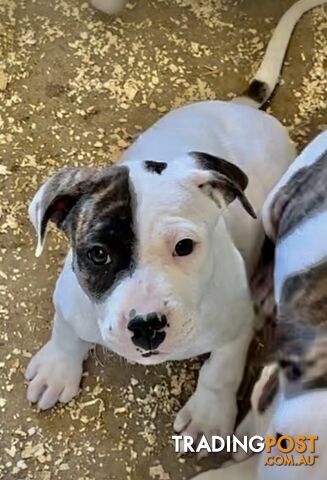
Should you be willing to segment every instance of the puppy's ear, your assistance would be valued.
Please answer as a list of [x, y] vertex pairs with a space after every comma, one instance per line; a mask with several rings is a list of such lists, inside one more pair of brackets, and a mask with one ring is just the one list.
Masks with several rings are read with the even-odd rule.
[[58, 172], [44, 184], [40, 188], [35, 195], [29, 207], [29, 217], [37, 233], [38, 241], [35, 256], [40, 256], [43, 250], [46, 234], [47, 225], [49, 221], [54, 222], [59, 229], [65, 230], [65, 221], [72, 209], [83, 195], [91, 191], [95, 184], [96, 179], [98, 176], [99, 170], [91, 168], [67, 168]]
[[203, 171], [202, 179], [199, 177], [199, 186], [205, 194], [212, 198], [219, 207], [223, 207], [224, 204], [229, 204], [237, 198], [250, 216], [257, 218], [253, 208], [244, 193], [248, 183], [248, 177], [239, 167], [227, 161], [206, 153], [198, 152], [192, 152], [191, 154], [196, 160], [198, 165]]

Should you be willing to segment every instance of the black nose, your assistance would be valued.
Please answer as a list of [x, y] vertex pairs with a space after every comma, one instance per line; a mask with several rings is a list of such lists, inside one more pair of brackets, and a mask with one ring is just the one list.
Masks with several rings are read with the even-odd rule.
[[159, 315], [156, 313], [151, 313], [146, 315], [135, 315], [129, 322], [127, 326], [130, 331], [134, 334], [132, 338], [133, 343], [137, 346], [147, 351], [150, 350], [156, 350], [158, 347], [164, 340], [166, 336], [166, 331], [159, 331], [167, 325], [167, 319], [165, 315]]

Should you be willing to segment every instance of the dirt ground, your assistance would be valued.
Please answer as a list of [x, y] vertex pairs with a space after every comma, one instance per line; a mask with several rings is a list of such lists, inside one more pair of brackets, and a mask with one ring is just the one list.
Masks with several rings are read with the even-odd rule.
[[[89, 359], [81, 393], [75, 401], [41, 414], [26, 401], [23, 373], [29, 359], [49, 336], [52, 313], [51, 294], [67, 248], [66, 240], [54, 231], [49, 234], [47, 251], [38, 261], [34, 258], [35, 238], [27, 217], [26, 207], [38, 185], [56, 170], [66, 165], [102, 165], [117, 159], [138, 133], [171, 108], [199, 99], [226, 99], [244, 89], [260, 60], [274, 25], [293, 0], [139, 0], [130, 4], [121, 18], [111, 19], [92, 10], [87, 3], [76, 0], [0, 0], [0, 317], [0, 479], [69, 480], [149, 480], [183, 480], [198, 468], [194, 458], [178, 458], [173, 451], [170, 439], [175, 412], [190, 394], [197, 374], [198, 362], [184, 362], [149, 368], [130, 364], [114, 355], [97, 349]], [[326, 126], [326, 47], [327, 9], [319, 8], [302, 19], [292, 40], [280, 85], [268, 109], [287, 126], [300, 147]]]

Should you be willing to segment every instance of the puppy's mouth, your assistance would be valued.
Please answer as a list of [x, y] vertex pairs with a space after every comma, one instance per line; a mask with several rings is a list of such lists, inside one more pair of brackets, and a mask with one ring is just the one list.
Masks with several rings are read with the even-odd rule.
[[161, 352], [157, 350], [153, 350], [155, 351], [151, 351], [143, 353], [142, 356], [144, 358], [148, 358], [155, 355], [159, 355]]

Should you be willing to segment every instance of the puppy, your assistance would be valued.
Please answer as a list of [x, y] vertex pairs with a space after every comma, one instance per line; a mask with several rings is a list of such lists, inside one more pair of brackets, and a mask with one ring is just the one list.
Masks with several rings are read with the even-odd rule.
[[30, 205], [29, 214], [38, 235], [37, 255], [42, 254], [48, 221], [54, 222], [70, 239], [71, 247], [54, 293], [55, 316], [51, 338], [30, 362], [25, 375], [29, 383], [27, 398], [43, 409], [51, 408], [57, 401], [66, 402], [78, 393], [84, 360], [93, 342], [101, 344], [126, 358], [146, 365], [188, 358], [210, 352], [211, 356], [201, 369], [196, 391], [178, 414], [174, 426], [175, 430], [194, 437], [201, 433], [225, 435], [233, 430], [237, 411], [236, 396], [254, 326], [254, 317], [247, 279], [256, 258], [263, 236], [260, 224], [253, 219], [266, 197], [295, 156], [286, 131], [277, 120], [256, 109], [267, 100], [276, 85], [289, 39], [296, 22], [305, 11], [324, 2], [315, 0], [300, 0], [284, 15], [271, 40], [264, 61], [246, 93], [233, 102], [213, 101], [195, 103], [170, 112], [144, 133], [123, 155], [120, 164], [103, 168], [71, 168], [58, 172], [39, 189]]

